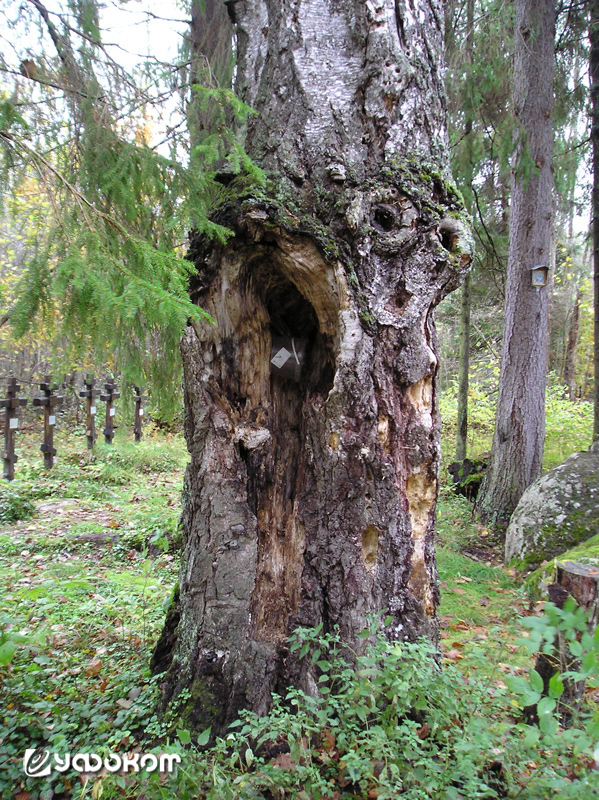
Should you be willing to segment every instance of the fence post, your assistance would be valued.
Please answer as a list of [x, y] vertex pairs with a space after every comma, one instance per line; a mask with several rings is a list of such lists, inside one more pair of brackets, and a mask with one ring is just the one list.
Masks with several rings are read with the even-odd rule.
[[141, 441], [143, 434], [143, 421], [144, 411], [143, 404], [148, 398], [142, 394], [142, 389], [134, 385], [135, 395], [134, 401], [135, 403], [134, 430], [134, 441], [137, 442]]
[[85, 390], [79, 392], [79, 396], [86, 399], [86, 426], [87, 448], [92, 450], [96, 441], [95, 424], [96, 407], [94, 401], [97, 395], [97, 391], [95, 387], [95, 380], [93, 374], [87, 374], [85, 381]]
[[15, 435], [18, 428], [18, 420], [17, 409], [21, 406], [25, 406], [27, 402], [27, 398], [18, 398], [17, 394], [21, 388], [16, 379], [13, 377], [8, 379], [6, 390], [6, 398], [0, 400], [0, 407], [5, 409], [4, 441], [5, 445], [5, 449], [2, 454], [3, 462], [3, 477], [10, 481], [14, 479], [14, 466], [18, 459], [15, 453]]
[[55, 411], [57, 406], [61, 405], [65, 396], [54, 395], [54, 388], [50, 384], [51, 376], [46, 375], [44, 382], [38, 386], [44, 393], [44, 397], [33, 398], [33, 405], [43, 407], [44, 417], [44, 441], [40, 448], [44, 456], [44, 467], [47, 469], [52, 469], [56, 452], [53, 442], [54, 427], [56, 423]]
[[113, 424], [113, 420], [115, 413], [114, 400], [120, 397], [120, 392], [116, 391], [116, 386], [114, 378], [108, 378], [105, 387], [106, 394], [100, 394], [100, 399], [106, 403], [106, 424], [103, 431], [106, 443], [111, 444], [114, 436], [114, 432], [117, 427]]

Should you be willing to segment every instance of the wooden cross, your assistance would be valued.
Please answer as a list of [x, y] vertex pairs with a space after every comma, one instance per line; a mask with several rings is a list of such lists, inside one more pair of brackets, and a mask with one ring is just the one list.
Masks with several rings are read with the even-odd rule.
[[134, 427], [134, 438], [135, 442], [141, 441], [143, 433], [143, 418], [144, 412], [143, 403], [147, 400], [146, 396], [142, 394], [142, 389], [134, 385], [135, 396], [134, 400], [135, 404]]
[[96, 409], [95, 402], [98, 392], [95, 386], [95, 380], [93, 374], [87, 374], [85, 381], [85, 390], [79, 392], [79, 396], [86, 399], [86, 425], [87, 449], [93, 449], [96, 440], [95, 425], [95, 421]]
[[50, 381], [50, 376], [47, 375], [44, 382], [38, 386], [44, 393], [44, 397], [38, 397], [33, 399], [33, 405], [43, 407], [44, 415], [44, 441], [40, 449], [44, 456], [44, 468], [51, 469], [54, 463], [54, 457], [56, 453], [53, 443], [54, 428], [56, 423], [56, 407], [62, 404], [64, 396], [55, 395], [54, 391], [57, 387], [52, 387]]
[[6, 480], [14, 480], [14, 466], [18, 459], [15, 453], [15, 435], [18, 428], [18, 418], [17, 409], [22, 406], [26, 406], [27, 398], [18, 398], [17, 395], [21, 387], [13, 376], [8, 380], [6, 388], [6, 398], [0, 399], [0, 407], [5, 409], [5, 416], [4, 435], [5, 449], [2, 454], [3, 462], [3, 475]]
[[114, 431], [119, 426], [114, 425], [113, 420], [115, 413], [114, 400], [120, 397], [120, 392], [116, 391], [115, 379], [111, 378], [106, 380], [105, 389], [106, 393], [100, 395], [100, 399], [106, 403], [106, 425], [103, 431], [106, 443], [111, 445], [114, 435]]

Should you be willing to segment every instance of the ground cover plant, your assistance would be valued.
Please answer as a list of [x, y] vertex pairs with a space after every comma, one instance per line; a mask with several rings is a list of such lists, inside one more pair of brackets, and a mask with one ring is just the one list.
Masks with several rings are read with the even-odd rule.
[[[595, 703], [599, 637], [585, 639], [579, 618], [542, 615], [544, 605], [531, 598], [519, 576], [500, 566], [501, 548], [496, 535], [471, 521], [471, 505], [444, 486], [439, 503], [438, 563], [441, 583], [441, 660], [424, 644], [388, 643], [376, 635], [381, 619], [365, 635], [368, 647], [358, 659], [345, 651], [334, 632], [299, 630], [289, 645], [311, 660], [321, 693], [316, 699], [296, 690], [276, 700], [266, 720], [245, 713], [227, 737], [213, 741], [210, 732], [192, 733], [176, 707], [160, 719], [155, 712], [161, 681], [149, 674], [148, 661], [178, 575], [177, 527], [186, 450], [180, 437], [148, 439], [136, 446], [121, 437], [111, 449], [100, 445], [92, 458], [72, 436], [57, 441], [61, 455], [53, 472], [44, 474], [36, 440], [20, 441], [19, 481], [2, 487], [3, 504], [13, 510], [0, 527], [0, 688], [2, 694], [0, 796], [22, 800], [49, 800], [53, 797], [129, 798], [336, 798], [496, 798], [595, 797], [599, 790], [594, 751], [599, 735]], [[174, 773], [77, 773], [71, 769], [42, 779], [23, 775], [23, 750], [36, 747], [62, 753], [176, 753], [182, 760]], [[565, 719], [557, 682], [550, 697], [542, 697], [533, 667], [536, 649], [549, 645], [558, 625], [565, 626], [587, 683], [585, 702], [574, 721]], [[521, 710], [532, 703], [541, 710], [539, 724], [526, 724]]]

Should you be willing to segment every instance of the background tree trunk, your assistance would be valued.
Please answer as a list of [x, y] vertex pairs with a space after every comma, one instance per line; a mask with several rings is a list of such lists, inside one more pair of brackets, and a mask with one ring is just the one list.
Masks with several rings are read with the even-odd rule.
[[508, 265], [502, 357], [496, 423], [491, 457], [478, 500], [478, 507], [484, 521], [506, 525], [524, 490], [540, 476], [545, 432], [545, 398], [548, 322], [547, 290], [532, 288], [530, 269], [536, 265], [549, 265], [553, 216], [552, 188], [553, 124], [552, 120], [555, 17], [555, 0], [518, 0], [516, 8], [514, 80], [513, 90], [518, 139], [514, 159]]
[[[462, 462], [467, 456], [469, 373], [470, 359], [470, 324], [471, 302], [471, 277], [469, 273], [465, 278], [462, 290], [459, 337], [460, 346], [459, 355], [457, 425], [455, 459]], [[472, 185], [474, 165], [472, 141], [472, 131], [473, 123], [471, 110], [467, 115], [464, 131], [467, 142], [467, 149], [468, 161], [466, 178], [465, 182], [467, 186], [466, 201], [468, 211], [471, 216], [473, 211], [472, 192]], [[467, 34], [466, 39], [467, 61], [470, 72], [467, 79], [472, 81], [472, 70], [474, 55], [474, 0], [468, 0], [466, 16]]]
[[593, 254], [594, 312], [594, 389], [593, 393], [594, 415], [593, 440], [599, 440], [599, 2], [592, 0], [589, 33], [591, 47], [589, 59], [590, 66], [591, 124], [591, 134], [593, 161], [592, 220]]
[[[184, 519], [185, 548], [178, 595], [153, 658], [155, 670], [166, 670], [164, 704], [184, 699], [188, 725], [222, 727], [243, 705], [265, 713], [273, 690], [283, 691], [291, 683], [316, 692], [317, 667], [287, 649], [286, 639], [296, 626], [338, 626], [344, 639], [359, 651], [364, 641], [356, 639], [371, 613], [382, 612], [388, 637], [437, 637], [437, 577], [434, 554], [435, 507], [439, 458], [439, 429], [435, 382], [437, 363], [433, 309], [446, 293], [458, 286], [470, 261], [470, 239], [460, 219], [462, 209], [448, 177], [442, 82], [442, 8], [436, 0], [420, 0], [417, 10], [400, 0], [348, 0], [340, 4], [310, 0], [250, 0], [237, 4], [237, 93], [258, 111], [245, 132], [247, 151], [270, 177], [264, 188], [249, 190], [216, 216], [236, 233], [225, 245], [193, 239], [190, 255], [199, 269], [191, 294], [212, 316], [216, 325], [188, 329], [182, 344], [185, 375], [186, 435], [192, 461], [186, 473]], [[288, 352], [306, 349], [300, 379], [284, 378], [271, 363], [273, 341], [286, 336]]]
[[564, 382], [567, 387], [569, 399], [572, 400], [576, 399], [576, 382], [575, 378], [576, 362], [576, 352], [579, 329], [581, 294], [580, 289], [578, 288], [573, 299], [573, 304], [570, 317], [568, 321], [567, 339], [564, 360]]

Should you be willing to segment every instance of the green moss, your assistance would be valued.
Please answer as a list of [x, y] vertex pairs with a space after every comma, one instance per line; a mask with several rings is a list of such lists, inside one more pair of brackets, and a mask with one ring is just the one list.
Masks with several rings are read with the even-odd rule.
[[538, 540], [542, 544], [521, 558], [512, 561], [511, 565], [519, 571], [528, 571], [552, 560], [557, 557], [561, 560], [577, 560], [577, 554], [583, 554], [587, 552], [587, 544], [597, 539], [599, 560], [599, 535], [589, 537], [593, 530], [599, 529], [599, 517], [589, 518], [581, 513], [571, 515], [565, 524], [559, 526], [551, 525], [544, 525], [539, 529]]
[[181, 727], [186, 730], [201, 732], [222, 718], [223, 712], [219, 706], [217, 698], [205, 680], [199, 677], [192, 682], [188, 690], [181, 692], [177, 706], [177, 714], [179, 718]]
[[550, 561], [544, 563], [527, 576], [525, 583], [530, 597], [535, 598], [540, 597], [542, 587], [554, 581], [556, 577], [556, 561], [564, 562], [569, 561], [592, 565], [599, 566], [599, 533], [573, 547]]

